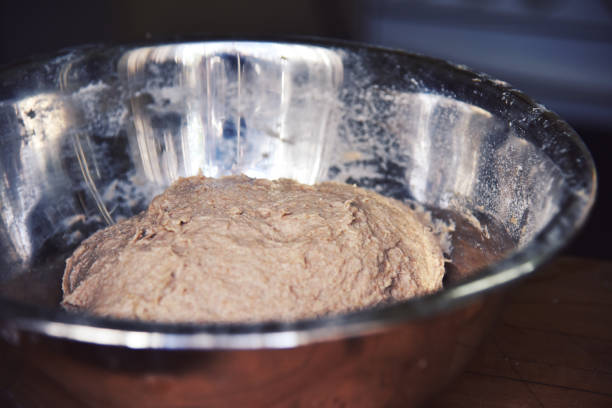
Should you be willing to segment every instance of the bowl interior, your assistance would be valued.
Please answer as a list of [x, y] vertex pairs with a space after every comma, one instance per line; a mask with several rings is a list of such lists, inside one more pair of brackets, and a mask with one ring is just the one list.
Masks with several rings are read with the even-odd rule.
[[579, 138], [562, 120], [508, 85], [445, 62], [421, 56], [351, 44], [237, 41], [215, 41], [111, 48], [89, 47], [65, 52], [55, 57], [3, 69], [0, 84], [0, 295], [3, 300], [59, 312], [60, 281], [65, 259], [80, 242], [98, 229], [144, 210], [152, 198], [179, 177], [197, 174], [216, 176], [239, 173], [266, 178], [290, 177], [307, 184], [328, 179], [354, 183], [403, 200], [411, 200], [431, 210], [434, 218], [454, 223], [452, 258], [463, 275], [515, 253], [547, 255], [559, 248], [583, 221], [594, 199], [595, 175], [592, 160]]

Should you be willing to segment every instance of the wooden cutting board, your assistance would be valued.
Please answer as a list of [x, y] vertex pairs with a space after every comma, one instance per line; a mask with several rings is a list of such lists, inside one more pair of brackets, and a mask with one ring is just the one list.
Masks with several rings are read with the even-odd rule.
[[499, 322], [484, 342], [478, 354], [463, 374], [430, 404], [429, 408], [493, 407], [497, 408], [612, 407], [612, 262], [577, 258], [559, 258], [512, 291]]

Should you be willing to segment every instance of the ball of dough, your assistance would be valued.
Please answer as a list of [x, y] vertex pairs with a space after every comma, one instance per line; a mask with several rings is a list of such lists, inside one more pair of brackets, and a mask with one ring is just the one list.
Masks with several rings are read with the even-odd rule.
[[286, 179], [274, 181], [237, 176], [231, 176], [218, 179], [197, 176], [180, 179], [153, 200], [146, 212], [99, 231], [83, 242], [68, 260], [63, 278], [63, 306], [67, 309], [120, 318], [167, 322], [249, 322], [271, 320], [294, 320], [350, 311], [430, 293], [441, 288], [444, 271], [444, 258], [438, 241], [421, 217], [401, 202], [355, 186], [332, 182], [309, 186]]

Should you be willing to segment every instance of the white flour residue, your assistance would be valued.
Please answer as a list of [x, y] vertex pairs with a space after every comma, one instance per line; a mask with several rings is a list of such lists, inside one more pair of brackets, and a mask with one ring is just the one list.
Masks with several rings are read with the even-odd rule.
[[87, 85], [72, 93], [72, 97], [75, 101], [75, 105], [79, 108], [84, 115], [84, 125], [88, 132], [93, 132], [96, 136], [109, 137], [116, 137], [125, 121], [128, 112], [126, 107], [121, 99], [119, 91], [112, 86], [107, 84], [102, 81], [98, 81]]

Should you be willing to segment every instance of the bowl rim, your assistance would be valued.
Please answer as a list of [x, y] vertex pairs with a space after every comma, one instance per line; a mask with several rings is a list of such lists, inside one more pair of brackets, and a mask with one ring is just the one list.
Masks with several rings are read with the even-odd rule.
[[135, 349], [156, 349], [179, 350], [289, 348], [319, 342], [375, 333], [406, 322], [429, 318], [441, 312], [456, 308], [526, 277], [551, 258], [573, 238], [584, 224], [595, 200], [597, 185], [597, 175], [594, 162], [585, 144], [571, 127], [555, 114], [505, 82], [497, 80], [487, 75], [447, 61], [401, 50], [342, 40], [308, 37], [279, 38], [206, 36], [193, 38], [175, 38], [165, 41], [153, 40], [131, 44], [91, 45], [76, 47], [0, 67], [0, 74], [27, 64], [49, 61], [56, 55], [81, 50], [129, 49], [141, 47], [213, 42], [243, 43], [247, 42], [300, 44], [361, 51], [365, 50], [408, 57], [466, 75], [479, 84], [503, 91], [554, 120], [556, 127], [554, 133], [563, 133], [578, 150], [589, 174], [583, 176], [590, 181], [582, 193], [574, 193], [565, 198], [555, 216], [524, 246], [499, 261], [486, 266], [470, 277], [435, 293], [387, 305], [347, 313], [291, 322], [234, 323], [212, 324], [165, 323], [122, 320], [76, 314], [21, 303], [0, 297], [0, 336], [13, 343], [19, 342], [19, 333], [23, 331], [56, 338], [100, 345], [125, 347]]

